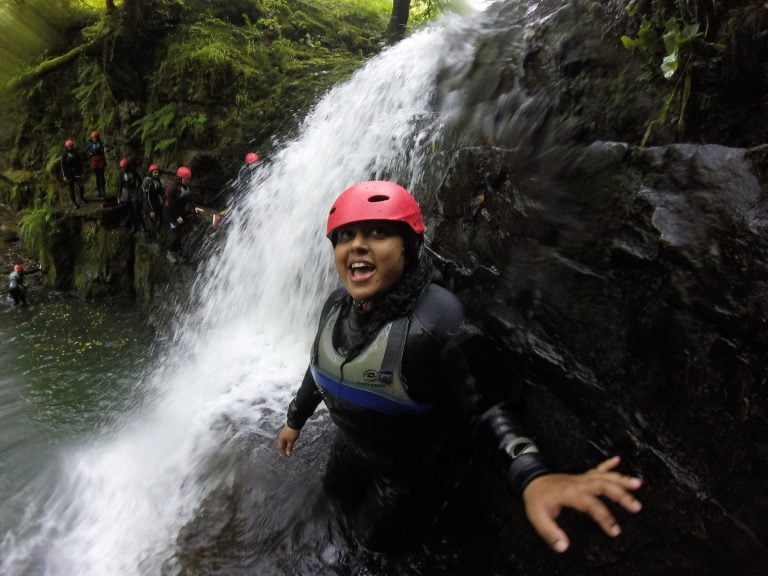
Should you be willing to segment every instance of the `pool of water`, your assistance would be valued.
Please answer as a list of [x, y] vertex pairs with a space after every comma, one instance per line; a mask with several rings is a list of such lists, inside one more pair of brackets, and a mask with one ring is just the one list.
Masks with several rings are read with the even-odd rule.
[[0, 304], [0, 536], [16, 527], [26, 508], [24, 492], [34, 484], [49, 481], [58, 468], [55, 463], [63, 447], [106, 434], [119, 415], [129, 412], [143, 403], [145, 394], [137, 384], [150, 356], [152, 335], [131, 302], [91, 303], [57, 295], [34, 298], [29, 307], [14, 307], [4, 298]]

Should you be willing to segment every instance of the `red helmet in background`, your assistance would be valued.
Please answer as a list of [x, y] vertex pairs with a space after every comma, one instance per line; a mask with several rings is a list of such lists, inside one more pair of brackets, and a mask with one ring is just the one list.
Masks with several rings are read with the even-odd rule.
[[95, 130], [91, 132], [91, 138], [96, 139], [100, 137], [100, 132], [97, 130]]
[[66, 148], [73, 148], [74, 146], [74, 141], [71, 139], [67, 139], [64, 144]]
[[354, 185], [348, 188], [338, 196], [330, 210], [327, 223], [326, 235], [330, 237], [331, 233], [338, 227], [354, 222], [374, 220], [397, 221], [406, 223], [415, 233], [421, 235], [426, 231], [419, 205], [410, 193], [400, 185], [387, 181], [366, 181]]
[[127, 158], [122, 158], [119, 162], [120, 169], [121, 168], [125, 168], [129, 166], [130, 164], [130, 160], [126, 157]]
[[184, 179], [189, 179], [193, 176], [191, 171], [188, 167], [184, 166], [179, 166], [176, 172], [177, 177]]
[[252, 164], [260, 162], [260, 158], [258, 154], [254, 152], [250, 152], [245, 155], [245, 162], [248, 164]]
[[148, 168], [148, 172], [159, 171], [160, 171], [160, 166], [157, 164], [152, 163]]
[[24, 271], [24, 266], [20, 264], [16, 264], [15, 266], [14, 264], [14, 271], [18, 272], [19, 271]]

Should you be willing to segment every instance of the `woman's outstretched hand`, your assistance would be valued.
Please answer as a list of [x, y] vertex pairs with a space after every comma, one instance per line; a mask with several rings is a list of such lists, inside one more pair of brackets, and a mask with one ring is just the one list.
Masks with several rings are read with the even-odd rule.
[[293, 448], [300, 435], [300, 430], [293, 429], [286, 425], [284, 425], [280, 432], [278, 438], [277, 447], [278, 453], [285, 458], [292, 456]]
[[572, 508], [588, 514], [598, 523], [605, 533], [612, 537], [618, 536], [621, 531], [619, 525], [601, 497], [614, 501], [631, 513], [638, 513], [643, 506], [631, 493], [642, 486], [642, 481], [638, 478], [623, 475], [614, 471], [621, 460], [616, 455], [583, 474], [547, 474], [534, 479], [526, 487], [523, 494], [527, 516], [533, 527], [554, 551], [561, 553], [568, 549], [570, 543], [567, 535], [555, 521], [564, 507]]

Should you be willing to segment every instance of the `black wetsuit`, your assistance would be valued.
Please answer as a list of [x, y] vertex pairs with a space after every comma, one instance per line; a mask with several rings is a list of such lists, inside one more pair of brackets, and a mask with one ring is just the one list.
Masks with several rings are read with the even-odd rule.
[[[178, 252], [181, 246], [181, 227], [183, 226], [187, 203], [191, 198], [191, 192], [188, 185], [184, 184], [181, 178], [174, 178], [166, 184], [163, 199], [162, 220], [168, 227], [168, 248], [173, 252]], [[178, 218], [182, 218], [182, 223], [178, 222]]]
[[151, 230], [157, 234], [159, 233], [162, 217], [163, 202], [164, 190], [162, 181], [158, 178], [148, 176], [143, 179], [142, 188], [144, 195], [144, 211], [146, 218], [146, 228]]
[[[338, 318], [333, 329], [333, 346], [342, 356], [359, 340], [368, 315], [359, 310], [343, 288], [334, 292], [324, 306], [311, 364], [294, 399], [288, 408], [287, 425], [300, 430], [321, 401], [325, 402], [338, 431], [324, 481], [325, 490], [339, 506], [357, 540], [369, 549], [386, 550], [406, 547], [416, 542], [442, 501], [447, 478], [460, 465], [463, 454], [459, 448], [478, 426], [486, 425], [500, 447], [521, 436], [522, 429], [510, 400], [515, 396], [497, 379], [490, 381], [496, 367], [491, 365], [493, 346], [480, 334], [466, 327], [462, 305], [452, 293], [432, 283], [424, 291], [403, 332], [405, 341], [399, 368], [401, 385], [407, 392], [408, 400], [378, 400], [376, 393], [361, 395], [359, 390], [338, 387], [318, 367], [319, 342], [329, 319]], [[520, 492], [530, 480], [548, 471], [537, 453], [516, 457], [509, 466], [509, 478], [513, 489]], [[386, 359], [372, 370], [363, 370], [364, 378], [388, 371]], [[396, 324], [389, 324], [389, 339], [398, 338]]]
[[8, 291], [14, 302], [14, 305], [27, 304], [26, 299], [26, 287], [23, 276], [23, 272], [19, 271], [12, 271], [9, 277]]
[[126, 205], [128, 211], [129, 221], [132, 233], [144, 228], [141, 213], [141, 196], [139, 192], [140, 184], [140, 178], [137, 172], [132, 167], [126, 167], [120, 172], [119, 176], [117, 193], [118, 203]]
[[84, 191], [84, 187], [81, 180], [82, 174], [82, 162], [78, 153], [73, 149], [65, 148], [61, 156], [60, 165], [62, 177], [68, 185], [71, 201], [75, 207], [79, 207], [75, 190], [77, 189], [78, 194], [81, 201], [85, 203]]

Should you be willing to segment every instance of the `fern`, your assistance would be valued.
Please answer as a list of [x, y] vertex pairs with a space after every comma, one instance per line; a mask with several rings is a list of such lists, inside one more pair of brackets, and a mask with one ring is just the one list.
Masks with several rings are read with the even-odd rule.
[[45, 237], [52, 231], [53, 206], [50, 200], [45, 200], [42, 204], [35, 207], [22, 210], [19, 214], [19, 236], [29, 250], [39, 253], [42, 249]]

